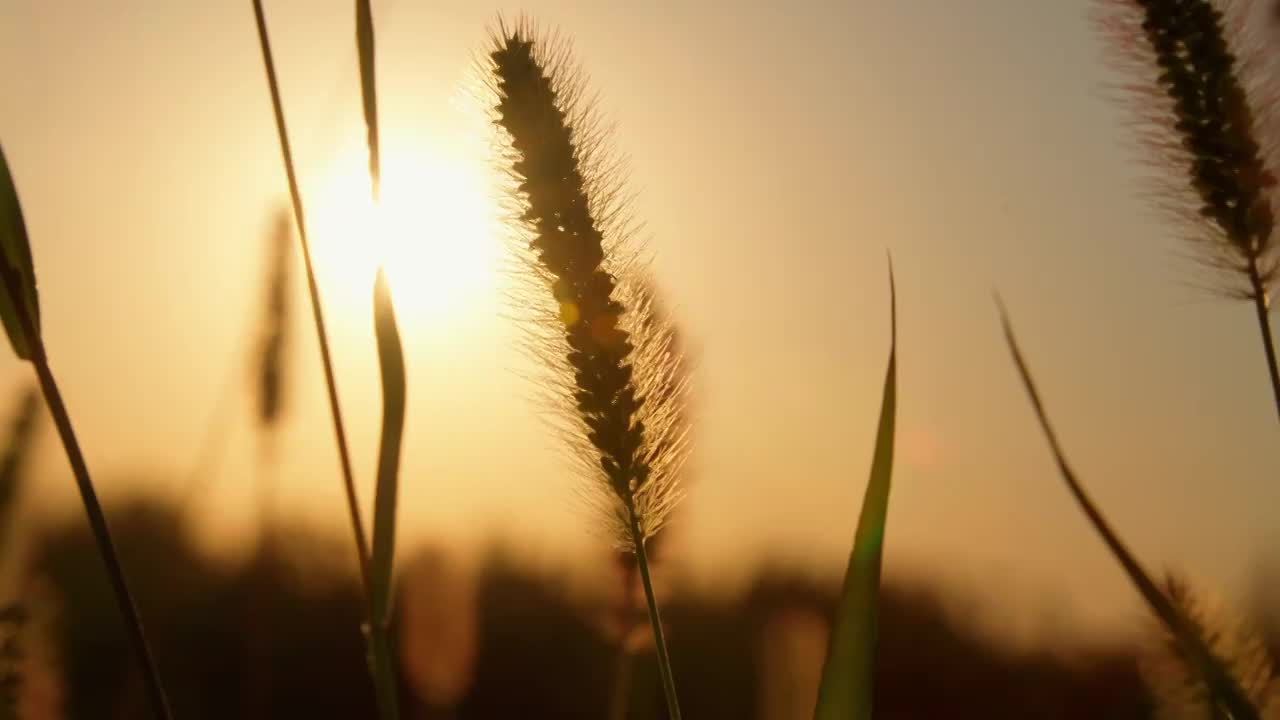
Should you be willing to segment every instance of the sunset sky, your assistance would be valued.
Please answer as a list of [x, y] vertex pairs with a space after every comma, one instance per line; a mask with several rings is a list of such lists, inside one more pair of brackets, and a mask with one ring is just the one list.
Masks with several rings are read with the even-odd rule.
[[[376, 1], [388, 240], [380, 254], [364, 236], [363, 145], [351, 6], [347, 0], [268, 0], [267, 14], [306, 199], [364, 506], [370, 507], [380, 405], [369, 301], [377, 259], [389, 263], [409, 365], [410, 402], [403, 469], [402, 538], [474, 541], [499, 532], [545, 554], [580, 558], [599, 545], [555, 438], [536, 415], [503, 292], [508, 286], [487, 119], [476, 68], [496, 16], [525, 14], [571, 39], [630, 167], [635, 211], [657, 255], [656, 274], [699, 359], [695, 464], [669, 556], [698, 579], [732, 578], [768, 557], [834, 572], [844, 564], [866, 479], [889, 340], [885, 250], [892, 252], [899, 293], [901, 407], [886, 560], [887, 573], [924, 575], [1049, 616], [1112, 627], [1141, 613], [1140, 603], [1061, 485], [1000, 336], [992, 290], [1002, 293], [1069, 454], [1098, 501], [1152, 569], [1179, 568], [1226, 593], [1242, 594], [1280, 541], [1280, 443], [1252, 308], [1204, 294], [1176, 236], [1143, 201], [1136, 157], [1086, 1], [938, 0], [821, 3], [533, 2], [507, 7], [469, 1]], [[237, 393], [226, 462], [191, 498], [211, 542], [228, 542], [254, 523], [251, 357], [271, 214], [287, 194], [249, 2], [0, 0], [0, 137], [19, 188], [34, 251], [48, 349], [94, 472], [108, 497], [143, 488], [182, 496], [222, 394]], [[280, 511], [347, 532], [328, 411], [299, 267], [289, 423], [285, 430]], [[44, 436], [31, 507], [77, 510], [71, 476], [51, 430]], [[0, 362], [0, 391], [31, 382], [31, 370], [10, 357]]]

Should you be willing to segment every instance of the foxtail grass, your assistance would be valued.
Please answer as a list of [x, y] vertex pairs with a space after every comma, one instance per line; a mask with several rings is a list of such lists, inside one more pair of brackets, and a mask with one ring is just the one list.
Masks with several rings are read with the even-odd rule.
[[[686, 455], [690, 449], [693, 420], [691, 407], [694, 365], [675, 317], [661, 301], [654, 278], [636, 270], [638, 278], [628, 312], [636, 318], [636, 348], [658, 356], [649, 358], [637, 357], [633, 364], [644, 378], [648, 402], [654, 406], [667, 409], [664, 425], [669, 429], [654, 441], [672, 444], [671, 454], [678, 458]], [[618, 646], [608, 717], [612, 720], [624, 720], [628, 711], [634, 662], [636, 653], [631, 637], [643, 627], [633, 627], [639, 607], [635, 600], [638, 582], [638, 569], [634, 553], [625, 550], [616, 557], [622, 591], [617, 620]], [[668, 525], [665, 521], [647, 540], [646, 545], [651, 555], [663, 545]], [[670, 482], [685, 485], [688, 481], [688, 470], [682, 466], [676, 475], [670, 475]], [[654, 456], [662, 457], [668, 454], [666, 448], [654, 447]]]
[[98, 497], [69, 415], [49, 362], [41, 331], [38, 296], [30, 244], [15, 185], [2, 149], [0, 149], [0, 286], [0, 314], [12, 347], [18, 357], [31, 363], [71, 467], [95, 541], [102, 556], [113, 591], [141, 669], [147, 693], [155, 716], [166, 720], [172, 716], [144, 628], [110, 532], [107, 520]]
[[[1199, 631], [1263, 717], [1276, 717], [1280, 707], [1280, 685], [1277, 681], [1271, 653], [1258, 630], [1221, 603], [1196, 590], [1184, 579], [1170, 575], [1162, 585], [1170, 599]], [[1213, 691], [1202, 679], [1175, 636], [1162, 629], [1153, 636], [1154, 642], [1140, 657], [1139, 666], [1154, 701], [1154, 720], [1194, 720], [1223, 717], [1214, 702]]]
[[537, 35], [528, 24], [498, 22], [486, 67], [495, 99], [495, 120], [505, 141], [503, 161], [510, 177], [517, 235], [527, 243], [525, 269], [535, 313], [531, 346], [548, 371], [547, 384], [562, 413], [570, 449], [588, 480], [586, 493], [604, 518], [618, 544], [633, 553], [646, 601], [669, 718], [679, 720], [681, 714], [646, 544], [660, 530], [680, 496], [679, 477], [688, 449], [687, 425], [680, 421], [688, 384], [675, 369], [680, 359], [663, 319], [655, 314], [641, 250], [634, 243], [617, 164], [610, 160], [601, 126], [563, 42]]
[[366, 598], [371, 594], [369, 563], [370, 552], [358, 500], [345, 428], [342, 416], [327, 331], [308, 236], [303, 200], [299, 189], [264, 12], [261, 0], [252, 0], [256, 24], [281, 152], [292, 204], [295, 225], [303, 257], [312, 312], [324, 374], [327, 394], [334, 431], [362, 585]]
[[1112, 527], [1087, 492], [1069, 464], [1016, 338], [1006, 310], [997, 296], [1003, 332], [1014, 362], [1063, 481], [1081, 509], [1156, 617], [1165, 627], [1176, 642], [1187, 664], [1206, 686], [1213, 706], [1232, 720], [1260, 720], [1261, 715], [1240, 683], [1203, 635], [1202, 630], [1153, 580]]
[[1277, 409], [1280, 414], [1280, 367], [1270, 322], [1270, 298], [1280, 274], [1280, 261], [1275, 234], [1275, 216], [1280, 203], [1276, 175], [1280, 152], [1280, 108], [1275, 101], [1280, 81], [1256, 56], [1258, 39], [1251, 39], [1241, 23], [1229, 22], [1221, 8], [1229, 5], [1208, 0], [1099, 0], [1100, 24], [1110, 40], [1114, 59], [1133, 81], [1127, 88], [1129, 101], [1135, 112], [1139, 136], [1157, 173], [1153, 179], [1159, 206], [1191, 243], [1197, 260], [1212, 271], [1212, 289], [1226, 296], [1249, 302], [1254, 308]]

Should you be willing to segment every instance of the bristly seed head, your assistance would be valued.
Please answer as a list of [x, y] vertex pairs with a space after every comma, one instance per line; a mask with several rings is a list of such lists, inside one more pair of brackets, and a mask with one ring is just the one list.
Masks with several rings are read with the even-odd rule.
[[[674, 421], [661, 408], [671, 404], [664, 399], [647, 403], [646, 394], [663, 392], [663, 386], [680, 381], [681, 392], [665, 391], [673, 402], [683, 399], [683, 379], [657, 369], [666, 367], [672, 358], [653, 352], [653, 346], [667, 340], [652, 326], [656, 318], [650, 314], [649, 287], [638, 287], [639, 278], [622, 278], [617, 274], [640, 275], [643, 271], [617, 258], [619, 226], [616, 188], [606, 187], [616, 178], [593, 157], [601, 137], [577, 103], [579, 90], [565, 79], [563, 48], [550, 51], [523, 24], [515, 28], [499, 27], [489, 59], [496, 99], [496, 121], [510, 141], [509, 168], [516, 191], [520, 225], [528, 241], [531, 268], [555, 300], [554, 322], [563, 341], [551, 364], [568, 368], [573, 381], [561, 383], [586, 442], [578, 450], [588, 450], [614, 497], [615, 523], [626, 527], [625, 516], [636, 516], [646, 537], [656, 531], [674, 498], [669, 482], [677, 464], [669, 457], [682, 453], [685, 439], [669, 437]], [[540, 339], [540, 355], [548, 356], [545, 336]], [[655, 453], [657, 447], [670, 447], [672, 451]]]
[[[1277, 682], [1270, 653], [1258, 632], [1247, 623], [1234, 616], [1219, 602], [1195, 592], [1185, 580], [1170, 576], [1165, 583], [1165, 590], [1171, 601], [1183, 611], [1210, 645], [1211, 651], [1218, 657], [1264, 718], [1280, 718], [1280, 686]], [[1152, 647], [1141, 656], [1141, 670], [1155, 702], [1154, 717], [1158, 720], [1197, 720], [1201, 718], [1224, 718], [1229, 716], [1218, 705], [1198, 670], [1189, 661], [1179, 642], [1161, 628]]]
[[1269, 288], [1276, 276], [1274, 242], [1276, 177], [1268, 164], [1268, 147], [1258, 138], [1262, 125], [1243, 74], [1247, 68], [1233, 48], [1223, 13], [1208, 0], [1103, 0], [1112, 10], [1104, 19], [1127, 66], [1155, 86], [1135, 99], [1149, 142], [1164, 160], [1175, 162], [1185, 174], [1185, 187], [1194, 193], [1194, 212], [1209, 222], [1213, 237], [1208, 262], [1211, 266], [1251, 277], [1246, 289], [1232, 290], [1230, 294], [1250, 297]]

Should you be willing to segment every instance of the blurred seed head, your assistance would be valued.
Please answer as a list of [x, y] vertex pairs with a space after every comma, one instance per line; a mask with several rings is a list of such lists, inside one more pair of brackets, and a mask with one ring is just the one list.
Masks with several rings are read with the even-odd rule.
[[[1200, 631], [1215, 656], [1221, 659], [1264, 719], [1280, 719], [1280, 685], [1276, 681], [1274, 663], [1260, 633], [1247, 622], [1231, 612], [1222, 602], [1201, 591], [1195, 591], [1183, 578], [1169, 577], [1165, 583], [1166, 593]], [[1189, 662], [1178, 641], [1160, 626], [1152, 629], [1153, 642], [1141, 658], [1141, 668], [1155, 702], [1156, 720], [1196, 720], [1230, 718], [1214, 702], [1200, 672]]]
[[286, 399], [285, 385], [288, 360], [288, 348], [291, 317], [290, 295], [292, 291], [293, 251], [294, 246], [292, 217], [287, 207], [281, 207], [276, 214], [272, 231], [267, 235], [268, 267], [264, 285], [264, 310], [261, 322], [257, 358], [257, 381], [258, 417], [260, 425], [266, 428], [275, 427], [283, 415]]

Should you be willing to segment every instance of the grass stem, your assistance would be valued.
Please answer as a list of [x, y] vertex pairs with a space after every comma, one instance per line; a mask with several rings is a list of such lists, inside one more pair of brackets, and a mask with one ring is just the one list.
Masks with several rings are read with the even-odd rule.
[[1261, 716], [1237, 680], [1214, 653], [1198, 629], [1156, 584], [1111, 526], [1085, 489], [1068, 462], [1055, 430], [1050, 422], [1039, 392], [1017, 341], [1005, 307], [997, 295], [1003, 332], [1016, 367], [1062, 478], [1078, 505], [1153, 612], [1169, 630], [1187, 655], [1188, 661], [1201, 675], [1217, 708], [1227, 712], [1232, 720], [1260, 720]]
[[302, 200], [297, 181], [263, 9], [261, 0], [253, 0], [256, 22], [288, 184], [306, 272], [309, 294], [322, 362], [351, 523], [353, 530], [362, 582], [366, 597], [371, 597], [369, 562], [370, 554], [356, 492], [348, 444], [342, 417], [328, 338], [309, 243]]
[[399, 720], [398, 704], [398, 691], [396, 681], [396, 673], [392, 658], [389, 629], [386, 621], [379, 621], [370, 625], [368, 640], [371, 663], [371, 670], [374, 680], [380, 720]]
[[1270, 322], [1269, 303], [1268, 292], [1257, 271], [1255, 266], [1250, 273], [1253, 300], [1258, 320], [1261, 336], [1278, 413], [1280, 415], [1280, 364], [1277, 360], [1277, 355]]
[[653, 633], [658, 665], [668, 709], [669, 720], [680, 720], [681, 716], [670, 659], [658, 606], [651, 579], [644, 538], [635, 509], [630, 503], [627, 508], [638, 570], [644, 591]]
[[148, 695], [156, 717], [170, 720], [172, 716], [155, 661], [146, 637], [141, 618], [131, 593], [101, 506], [59, 390], [47, 361], [42, 340], [36, 339], [33, 343], [33, 361], [43, 393], [72, 469], [94, 537], [102, 555], [121, 612], [125, 617], [128, 631], [142, 669]]
[[142, 671], [147, 693], [155, 716], [163, 720], [171, 720], [172, 715], [135, 601], [131, 593], [102, 507], [95, 489], [63, 399], [49, 364], [43, 341], [22, 304], [22, 294], [12, 273], [5, 269], [0, 274], [16, 308], [16, 313], [28, 338], [31, 351], [31, 362], [35, 369], [42, 392], [71, 467], [95, 541], [102, 556], [111, 585]]

